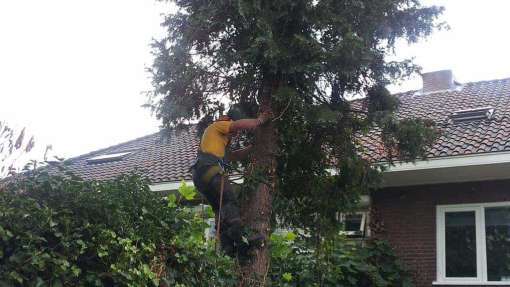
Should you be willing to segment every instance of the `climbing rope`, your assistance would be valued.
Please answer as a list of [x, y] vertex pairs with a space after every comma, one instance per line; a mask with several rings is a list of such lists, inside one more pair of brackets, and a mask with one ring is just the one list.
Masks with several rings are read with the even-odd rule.
[[223, 200], [224, 186], [225, 176], [223, 173], [221, 177], [220, 192], [220, 198], [219, 207], [217, 224], [216, 233], [216, 238], [215, 247], [216, 251], [219, 251], [221, 247], [221, 237], [220, 239], [221, 231], [221, 220], [222, 208]]
[[271, 120], [271, 122], [275, 122], [281, 119], [287, 111], [289, 108], [292, 102], [292, 98], [290, 98], [289, 101], [288, 101], [286, 106], [279, 115]]

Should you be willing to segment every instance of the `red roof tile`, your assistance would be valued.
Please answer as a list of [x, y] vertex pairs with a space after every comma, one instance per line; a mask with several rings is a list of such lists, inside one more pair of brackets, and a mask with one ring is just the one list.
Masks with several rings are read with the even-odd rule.
[[[143, 137], [124, 143], [110, 147], [71, 159], [69, 167], [70, 171], [85, 179], [104, 180], [110, 180], [122, 174], [135, 171], [140, 174], [149, 178], [152, 183], [172, 182], [191, 179], [191, 175], [188, 171], [195, 157], [198, 146], [199, 140], [195, 135], [194, 127], [189, 129], [191, 130], [174, 133], [167, 139], [163, 138], [161, 132]], [[117, 153], [131, 151], [131, 153], [123, 157], [122, 160], [116, 161], [93, 164], [87, 163], [87, 160], [97, 156]]]
[[[436, 142], [429, 150], [427, 154], [428, 158], [495, 152], [510, 151], [510, 78], [508, 79], [468, 83], [458, 90], [423, 94], [415, 91], [398, 94], [401, 104], [397, 117], [402, 118], [413, 118], [417, 117], [435, 120], [441, 131], [441, 135]], [[105, 180], [112, 179], [123, 173], [128, 173], [135, 170], [149, 178], [152, 183], [172, 182], [191, 179], [189, 169], [195, 157], [199, 141], [195, 134], [195, 129], [172, 134], [169, 140], [164, 140], [160, 133], [153, 134], [71, 159], [70, 169], [76, 174], [86, 179]], [[495, 108], [494, 117], [490, 120], [455, 123], [448, 118], [455, 111], [488, 106]], [[362, 147], [362, 153], [373, 160], [383, 160], [385, 156], [384, 147], [380, 140], [380, 130], [374, 129], [367, 135], [361, 137]], [[92, 164], [87, 163], [87, 159], [102, 155], [117, 153], [126, 151], [133, 151], [120, 161]]]
[[[456, 90], [422, 94], [418, 90], [395, 95], [400, 99], [401, 104], [397, 116], [401, 118], [417, 118], [430, 119], [436, 122], [441, 134], [433, 146], [428, 150], [427, 157], [429, 158], [492, 152], [510, 151], [510, 78], [505, 79], [468, 83]], [[494, 116], [489, 120], [454, 123], [449, 117], [453, 112], [461, 110], [480, 108], [489, 106], [495, 108]], [[361, 144], [368, 150], [363, 152], [365, 156], [375, 161], [384, 160], [385, 156], [384, 150], [380, 141], [380, 131], [375, 129], [367, 135], [361, 136]]]

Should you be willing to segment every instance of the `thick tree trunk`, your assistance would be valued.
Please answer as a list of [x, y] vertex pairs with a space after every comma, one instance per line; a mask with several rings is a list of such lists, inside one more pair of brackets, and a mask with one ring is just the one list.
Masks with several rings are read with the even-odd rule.
[[[268, 274], [270, 263], [269, 244], [269, 240], [271, 228], [270, 224], [272, 208], [272, 192], [274, 191], [276, 159], [275, 159], [277, 146], [276, 135], [276, 129], [271, 121], [257, 130], [255, 135], [253, 164], [251, 172], [256, 174], [257, 177], [263, 176], [264, 182], [259, 183], [255, 190], [249, 193], [246, 199], [243, 203], [241, 215], [246, 226], [254, 232], [264, 236], [265, 242], [259, 247], [254, 249], [250, 256], [249, 260], [242, 262], [241, 270], [243, 278], [240, 286], [268, 286]], [[271, 101], [271, 97], [278, 87], [278, 83], [272, 82], [265, 86], [261, 100], [261, 110], [267, 112], [272, 112]]]

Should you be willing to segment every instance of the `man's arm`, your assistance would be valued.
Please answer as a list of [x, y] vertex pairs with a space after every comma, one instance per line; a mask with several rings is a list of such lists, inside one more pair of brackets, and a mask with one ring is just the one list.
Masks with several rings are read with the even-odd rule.
[[269, 114], [267, 113], [262, 113], [255, 119], [244, 119], [238, 120], [233, 122], [230, 126], [229, 133], [234, 133], [245, 130], [251, 130], [265, 123], [269, 118]]
[[248, 155], [252, 152], [253, 148], [253, 146], [251, 145], [247, 146], [247, 147], [233, 151], [230, 153], [229, 158], [230, 161], [239, 161], [244, 159], [248, 157]]

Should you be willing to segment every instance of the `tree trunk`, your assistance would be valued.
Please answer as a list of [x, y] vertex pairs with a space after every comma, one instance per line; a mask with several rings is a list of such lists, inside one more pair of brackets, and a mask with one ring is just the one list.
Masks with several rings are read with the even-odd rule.
[[[276, 148], [277, 150], [276, 129], [271, 121], [257, 130], [255, 135], [254, 150], [254, 154], [251, 173], [255, 173], [256, 176], [264, 178], [264, 182], [260, 182], [256, 188], [247, 195], [246, 199], [242, 204], [241, 214], [243, 221], [247, 227], [255, 233], [263, 235], [265, 239], [264, 243], [258, 248], [254, 248], [248, 260], [241, 263], [242, 279], [240, 286], [265, 286], [269, 285], [268, 273], [270, 264], [269, 241], [271, 228], [270, 224], [272, 208], [272, 196], [275, 186]], [[268, 112], [272, 112], [271, 102], [272, 94], [278, 89], [279, 83], [275, 81], [271, 81], [263, 89], [260, 101], [261, 103], [261, 111]]]

